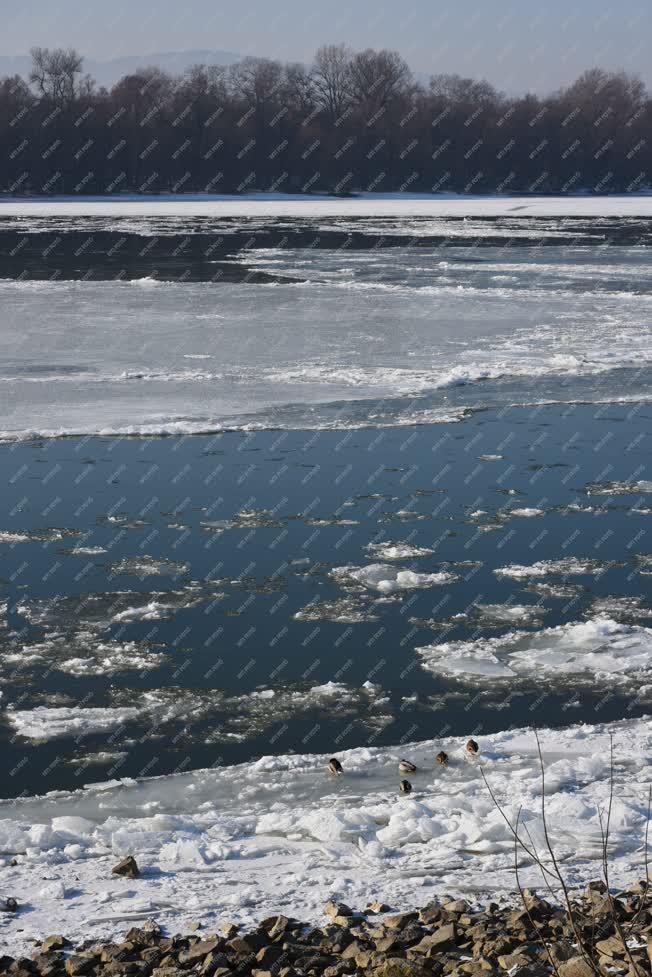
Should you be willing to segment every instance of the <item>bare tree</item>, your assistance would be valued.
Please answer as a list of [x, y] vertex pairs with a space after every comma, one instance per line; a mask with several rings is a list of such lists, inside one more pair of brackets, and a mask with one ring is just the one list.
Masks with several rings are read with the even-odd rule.
[[349, 86], [352, 98], [357, 103], [375, 109], [385, 106], [392, 98], [404, 93], [413, 79], [409, 67], [396, 51], [384, 50], [378, 51], [367, 49], [354, 56], [351, 62], [349, 76]]
[[317, 51], [313, 71], [313, 77], [317, 101], [325, 111], [331, 123], [335, 123], [343, 114], [349, 102], [350, 94], [350, 75], [352, 54], [345, 44], [321, 46]]
[[290, 109], [304, 115], [308, 115], [315, 106], [315, 88], [314, 79], [310, 71], [302, 63], [290, 63], [285, 68], [283, 99]]
[[233, 66], [230, 73], [232, 87], [235, 94], [245, 100], [248, 105], [256, 110], [259, 117], [265, 118], [268, 107], [278, 101], [279, 96], [283, 81], [283, 68], [280, 62], [265, 58], [248, 57], [241, 62]]
[[30, 52], [33, 64], [29, 79], [42, 97], [51, 99], [60, 106], [68, 104], [73, 101], [77, 93], [77, 87], [78, 77], [81, 73], [84, 58], [73, 49], [53, 49], [34, 47]]
[[462, 105], [473, 104], [481, 106], [498, 102], [501, 96], [490, 83], [484, 80], [477, 80], [462, 77], [456, 74], [439, 74], [431, 77], [429, 87], [431, 95], [442, 97], [450, 103]]

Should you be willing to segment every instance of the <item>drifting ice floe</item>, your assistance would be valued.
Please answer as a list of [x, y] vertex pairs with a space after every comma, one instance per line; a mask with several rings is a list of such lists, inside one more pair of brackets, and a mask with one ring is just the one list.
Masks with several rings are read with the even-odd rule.
[[575, 557], [570, 557], [556, 560], [545, 560], [537, 562], [529, 566], [517, 565], [517, 564], [494, 569], [494, 573], [500, 577], [510, 577], [516, 579], [538, 577], [544, 577], [550, 575], [596, 575], [605, 571], [611, 564], [590, 558], [582, 559]]
[[189, 572], [190, 567], [186, 564], [176, 563], [166, 559], [159, 559], [146, 555], [140, 556], [128, 557], [110, 566], [109, 571], [111, 576], [128, 575], [143, 578], [149, 576], [167, 576], [176, 577]]
[[406, 543], [398, 542], [394, 543], [390, 542], [382, 543], [370, 543], [365, 548], [371, 556], [383, 560], [399, 560], [414, 559], [432, 555], [434, 551], [430, 548], [417, 546]]
[[149, 649], [147, 644], [133, 641], [101, 640], [92, 630], [63, 635], [57, 634], [46, 634], [40, 642], [29, 644], [8, 643], [0, 652], [0, 666], [7, 665], [15, 672], [28, 673], [36, 666], [77, 676], [114, 675], [130, 671], [148, 671], [158, 667], [168, 660], [165, 654]]
[[583, 682], [593, 685], [607, 678], [611, 685], [629, 686], [648, 681], [652, 676], [652, 629], [620, 623], [604, 616], [597, 616], [587, 622], [567, 624], [534, 632], [515, 631], [495, 638], [480, 638], [469, 641], [455, 641], [424, 646], [416, 649], [421, 658], [423, 668], [432, 673], [448, 676], [467, 683], [490, 680], [521, 679], [530, 681], [542, 677], [549, 683]]
[[323, 601], [315, 600], [294, 614], [294, 620], [308, 622], [323, 620], [332, 621], [338, 623], [353, 624], [378, 621], [378, 615], [373, 613], [363, 602], [350, 598], [342, 598], [330, 601]]
[[589, 495], [604, 495], [623, 494], [652, 493], [652, 480], [639, 480], [637, 481], [610, 481], [599, 483], [590, 483], [586, 485], [584, 491]]
[[332, 569], [331, 576], [344, 587], [357, 586], [379, 591], [384, 594], [396, 593], [404, 590], [425, 588], [452, 583], [458, 579], [456, 575], [445, 571], [433, 573], [419, 573], [409, 570], [401, 570], [386, 564], [374, 564], [364, 567], [346, 566]]
[[32, 709], [11, 707], [6, 710], [6, 719], [19, 736], [38, 742], [73, 737], [81, 738], [111, 729], [131, 726], [129, 737], [138, 725], [147, 727], [142, 739], [157, 735], [160, 727], [168, 723], [182, 722], [189, 727], [210, 718], [211, 722], [208, 732], [200, 731], [197, 735], [207, 742], [249, 739], [271, 725], [290, 720], [300, 713], [325, 710], [329, 717], [352, 717], [353, 722], [376, 728], [392, 721], [390, 716], [377, 710], [388, 702], [380, 687], [367, 682], [360, 689], [333, 681], [307, 688], [258, 689], [252, 692], [231, 696], [217, 689], [197, 690], [182, 688], [162, 688], [136, 694], [130, 689], [115, 689], [113, 696], [113, 705], [105, 707], [80, 705], [70, 706], [38, 706]]
[[[8, 917], [2, 930], [5, 951], [18, 955], [34, 949], [30, 940], [61, 931], [72, 940], [111, 938], [126, 931], [134, 918], [154, 917], [177, 933], [199, 920], [210, 933], [224, 917], [249, 924], [277, 911], [309, 922], [321, 922], [324, 904], [332, 896], [360, 909], [376, 897], [400, 911], [420, 906], [447, 892], [487, 901], [515, 891], [512, 834], [486, 791], [481, 769], [512, 823], [519, 807], [532, 843], [543, 849], [539, 770], [535, 738], [527, 729], [480, 737], [480, 763], [467, 762], [462, 752], [466, 736], [381, 748], [364, 747], [338, 753], [345, 772], [339, 779], [327, 776], [328, 755], [265, 756], [256, 762], [139, 781], [124, 780], [73, 792], [3, 802], [0, 808], [0, 851], [6, 860], [6, 879], [19, 903], [30, 903], [30, 913]], [[652, 724], [644, 719], [539, 732], [545, 764], [548, 830], [566, 876], [575, 885], [600, 876], [602, 851], [598, 805], [604, 808], [609, 796], [609, 733], [613, 733], [615, 786], [610, 837], [611, 885], [618, 887], [641, 877], [652, 737]], [[134, 853], [144, 875], [126, 884], [109, 872], [118, 857]], [[418, 766], [410, 799], [399, 795], [397, 762], [406, 755]], [[520, 871], [522, 885], [541, 887], [540, 875], [525, 859]], [[433, 757], [442, 748], [450, 755], [449, 767], [437, 769]], [[48, 888], [34, 888], [34, 873], [47, 877]]]
[[0, 530], [0, 543], [13, 544], [31, 542], [50, 542], [62, 540], [68, 537], [72, 537], [81, 535], [80, 531], [71, 529], [61, 528], [42, 528], [44, 529], [22, 530]]

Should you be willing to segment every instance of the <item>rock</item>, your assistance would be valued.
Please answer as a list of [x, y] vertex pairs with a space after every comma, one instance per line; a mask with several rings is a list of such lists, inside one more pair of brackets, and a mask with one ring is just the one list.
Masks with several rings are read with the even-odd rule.
[[501, 969], [508, 971], [510, 971], [527, 967], [532, 964], [532, 959], [528, 956], [518, 951], [515, 952], [498, 956], [497, 962]]
[[391, 951], [399, 949], [402, 945], [396, 934], [386, 936], [376, 940], [375, 946], [377, 951], [381, 953], [390, 953]]
[[440, 950], [455, 946], [458, 940], [456, 924], [452, 922], [439, 927], [432, 935], [429, 939], [432, 947], [436, 947]]
[[18, 909], [18, 903], [16, 899], [12, 897], [7, 897], [4, 901], [0, 908], [7, 912], [15, 913]]
[[178, 956], [179, 963], [184, 964], [191, 964], [201, 960], [210, 953], [221, 948], [223, 941], [220, 937], [196, 942], [187, 949], [180, 952]]
[[349, 916], [343, 915], [338, 915], [333, 918], [333, 923], [338, 926], [345, 927], [351, 925], [354, 921], [353, 915]]
[[340, 961], [336, 964], [326, 968], [323, 973], [323, 977], [341, 977], [351, 971], [352, 965], [349, 961]]
[[549, 977], [549, 967], [547, 970], [542, 964], [533, 964], [531, 963], [526, 966], [516, 968], [512, 973], [512, 977]]
[[470, 907], [468, 902], [462, 899], [460, 899], [445, 903], [442, 908], [448, 912], [460, 914], [469, 912]]
[[299, 972], [318, 971], [322, 971], [334, 962], [331, 957], [313, 953], [306, 953], [302, 956], [297, 957], [294, 962], [294, 966]]
[[380, 901], [376, 900], [367, 906], [367, 911], [375, 914], [379, 914], [388, 912], [392, 909], [389, 905]]
[[246, 955], [255, 954], [261, 949], [268, 944], [268, 939], [267, 934], [263, 935], [259, 932], [254, 932], [241, 936], [234, 937], [226, 943], [227, 948], [231, 950], [238, 955]]
[[91, 972], [96, 962], [96, 957], [84, 954], [74, 954], [65, 961], [65, 969], [69, 977], [81, 977]]
[[353, 940], [340, 954], [341, 959], [345, 960], [354, 959], [359, 954], [365, 951], [366, 947], [357, 940]]
[[278, 936], [286, 931], [290, 926], [290, 919], [283, 915], [278, 915], [269, 917], [262, 921], [261, 927], [266, 930], [271, 938], [274, 939]]
[[115, 960], [104, 965], [102, 969], [102, 974], [108, 975], [108, 977], [132, 977], [139, 974], [149, 973], [150, 967], [146, 962], [139, 960]]
[[123, 859], [116, 865], [112, 868], [112, 873], [120, 876], [132, 879], [138, 878], [141, 874], [135, 859], [131, 854]]
[[430, 924], [439, 920], [442, 915], [442, 908], [438, 903], [434, 902], [422, 908], [419, 912], [418, 917], [421, 922], [426, 924]]
[[277, 963], [285, 957], [285, 953], [281, 947], [277, 945], [270, 945], [262, 948], [256, 953], [256, 961], [264, 968]]
[[[199, 968], [199, 973], [203, 975], [213, 975], [216, 970], [225, 968], [229, 969], [230, 963], [226, 954], [220, 951], [212, 951], [204, 958]], [[194, 969], [196, 970], [197, 964]]]
[[460, 970], [464, 971], [472, 963], [476, 964], [480, 970], [474, 971], [477, 973], [482, 972], [487, 973], [489, 972], [494, 973], [496, 972], [495, 968], [491, 962], [481, 955], [471, 962], [468, 961], [460, 966]]
[[333, 918], [340, 917], [349, 917], [353, 916], [353, 910], [344, 903], [337, 903], [331, 900], [326, 905], [324, 909], [324, 914]]
[[70, 943], [66, 938], [61, 935], [50, 935], [41, 943], [41, 952], [46, 953], [53, 951], [62, 949], [70, 945]]
[[588, 963], [583, 957], [577, 955], [564, 962], [558, 964], [558, 969], [559, 977], [595, 977], [593, 970]]
[[224, 938], [228, 940], [234, 937], [237, 933], [239, 929], [238, 925], [230, 921], [224, 921], [218, 925], [218, 931]]
[[146, 962], [152, 966], [156, 966], [162, 958], [163, 953], [158, 946], [144, 947], [140, 953], [140, 959]]
[[587, 894], [590, 898], [593, 893], [603, 894], [607, 892], [607, 886], [603, 880], [597, 880], [591, 881], [587, 884]]
[[623, 946], [622, 942], [618, 936], [613, 936], [596, 942], [595, 946], [598, 952], [603, 955], [612, 958], [620, 958], [625, 956], [626, 952]]
[[409, 923], [417, 921], [419, 916], [418, 912], [408, 912], [387, 917], [383, 922], [386, 927], [393, 929], [406, 927], [405, 926]]
[[153, 942], [158, 942], [161, 936], [161, 931], [159, 925], [154, 923], [149, 925], [146, 923], [142, 928], [136, 927], [132, 927], [126, 934], [124, 938], [124, 942], [129, 944], [134, 949], [142, 948], [147, 946], [151, 946]]
[[399, 958], [388, 958], [372, 970], [373, 977], [432, 977], [432, 971], [426, 969], [414, 962]]

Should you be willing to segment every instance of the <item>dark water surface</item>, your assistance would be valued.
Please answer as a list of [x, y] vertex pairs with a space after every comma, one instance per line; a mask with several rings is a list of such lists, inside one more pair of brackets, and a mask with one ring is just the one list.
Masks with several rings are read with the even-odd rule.
[[[326, 751], [528, 724], [549, 725], [637, 716], [650, 710], [634, 681], [607, 681], [590, 668], [580, 681], [557, 674], [553, 666], [506, 683], [490, 676], [462, 680], [425, 670], [416, 648], [434, 643], [499, 636], [516, 626], [529, 632], [600, 617], [599, 597], [635, 598], [607, 616], [641, 629], [650, 608], [652, 505], [650, 443], [652, 408], [648, 403], [508, 409], [476, 413], [462, 422], [380, 430], [232, 433], [206, 437], [57, 439], [1, 445], [0, 602], [7, 600], [5, 626], [0, 628], [0, 742], [5, 772], [3, 796], [79, 786], [90, 781], [242, 761], [268, 753]], [[330, 573], [331, 569], [381, 564], [422, 574], [453, 573], [456, 580], [385, 593]], [[575, 558], [591, 561], [589, 571], [565, 577], [564, 570], [521, 579], [494, 574], [496, 568]], [[433, 552], [392, 562], [364, 550], [368, 543], [401, 542]], [[476, 608], [510, 603], [541, 607], [510, 622]], [[323, 608], [298, 621], [294, 615], [313, 602], [334, 602], [343, 620], [324, 620]], [[44, 728], [40, 739], [11, 717], [41, 707], [64, 711], [31, 714]], [[84, 709], [116, 709], [88, 725]], [[511, 510], [535, 508], [543, 514], [515, 515]], [[554, 590], [528, 589], [533, 584], [552, 585]]]

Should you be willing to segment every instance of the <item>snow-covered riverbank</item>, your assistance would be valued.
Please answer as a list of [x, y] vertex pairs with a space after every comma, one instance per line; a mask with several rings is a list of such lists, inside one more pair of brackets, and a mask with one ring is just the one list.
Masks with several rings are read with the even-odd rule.
[[[1, 895], [17, 897], [21, 911], [0, 916], [0, 941], [11, 953], [32, 951], [34, 939], [59, 931], [72, 940], [110, 937], [124, 932], [133, 920], [153, 917], [173, 931], [182, 931], [197, 920], [209, 925], [225, 918], [249, 923], [277, 911], [307, 920], [320, 921], [324, 904], [331, 895], [357, 907], [377, 898], [402, 909], [425, 904], [433, 896], [451, 892], [476, 899], [514, 892], [512, 837], [483, 784], [481, 770], [512, 817], [523, 803], [522, 817], [534, 842], [541, 846], [540, 781], [535, 738], [531, 730], [510, 731], [487, 737], [471, 729], [481, 745], [478, 761], [464, 756], [464, 739], [442, 739], [388, 748], [361, 748], [337, 753], [346, 771], [339, 779], [327, 775], [325, 755], [269, 756], [251, 764], [95, 786], [80, 791], [7, 801], [0, 804]], [[609, 790], [609, 732], [614, 734], [615, 792], [611, 826], [611, 879], [616, 887], [642, 878], [648, 785], [652, 774], [652, 722], [644, 719], [540, 731], [546, 766], [547, 814], [552, 837], [568, 880], [576, 884], [600, 876], [600, 829], [596, 806], [606, 802]], [[112, 876], [111, 867], [125, 854], [135, 854], [143, 874], [136, 881]], [[399, 795], [398, 761], [405, 756], [418, 765], [410, 798]], [[442, 748], [450, 755], [449, 767], [436, 767], [433, 755]], [[536, 885], [539, 880], [533, 868], [523, 868], [523, 882]]]

